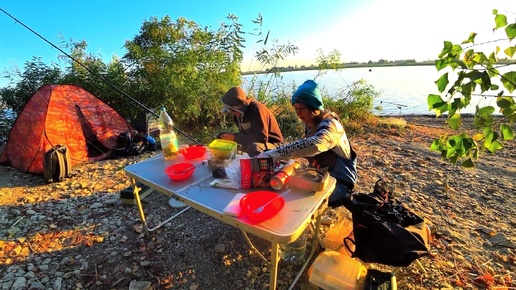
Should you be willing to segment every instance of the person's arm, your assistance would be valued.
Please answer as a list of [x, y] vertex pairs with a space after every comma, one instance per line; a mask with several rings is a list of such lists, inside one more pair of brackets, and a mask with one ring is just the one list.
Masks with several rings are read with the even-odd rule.
[[234, 133], [226, 132], [220, 132], [216, 137], [217, 139], [221, 139], [231, 141], [235, 141]]
[[268, 141], [269, 131], [269, 121], [271, 113], [265, 106], [261, 106], [253, 105], [255, 106], [250, 106], [246, 113], [248, 114], [244, 119], [244, 126], [247, 122], [250, 128], [242, 128], [240, 132], [234, 134], [234, 141], [240, 144], [249, 144], [254, 142], [265, 143]]
[[275, 149], [267, 151], [262, 154], [265, 157], [271, 157], [275, 161], [295, 158], [310, 157], [334, 148], [338, 146], [342, 136], [344, 135], [344, 130], [341, 124], [337, 121], [333, 119], [324, 119], [319, 125], [317, 131], [313, 136], [295, 141], [281, 146]]

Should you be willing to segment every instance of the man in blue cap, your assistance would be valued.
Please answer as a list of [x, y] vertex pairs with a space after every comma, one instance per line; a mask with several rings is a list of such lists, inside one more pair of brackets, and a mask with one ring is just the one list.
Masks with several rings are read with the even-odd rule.
[[270, 157], [275, 161], [303, 157], [309, 160], [311, 166], [317, 168], [328, 168], [330, 175], [334, 177], [337, 181], [336, 187], [329, 199], [329, 206], [335, 207], [342, 205], [347, 205], [350, 200], [353, 188], [358, 179], [358, 175], [356, 165], [356, 153], [352, 148], [345, 132], [343, 125], [340, 123], [339, 118], [335, 113], [325, 109], [318, 85], [314, 80], [307, 80], [296, 90], [292, 96], [291, 102], [299, 119], [305, 123], [305, 138], [281, 146], [275, 149], [260, 154], [259, 157]]

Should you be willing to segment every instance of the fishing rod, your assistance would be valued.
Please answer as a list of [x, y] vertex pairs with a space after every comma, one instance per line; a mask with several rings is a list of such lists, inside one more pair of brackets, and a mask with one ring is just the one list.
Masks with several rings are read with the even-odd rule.
[[[132, 97], [114, 85], [103, 77], [94, 72], [89, 68], [73, 57], [61, 49], [32, 29], [1, 8], [0, 7], [0, 11], [1, 11], [8, 16], [34, 34], [62, 53], [88, 71], [89, 73], [105, 82], [114, 92], [119, 93], [128, 98], [134, 103], [153, 115], [159, 118], [159, 115], [152, 110], [148, 108]], [[191, 136], [182, 130], [175, 126], [172, 127], [189, 139], [197, 144], [202, 145], [201, 143]]]

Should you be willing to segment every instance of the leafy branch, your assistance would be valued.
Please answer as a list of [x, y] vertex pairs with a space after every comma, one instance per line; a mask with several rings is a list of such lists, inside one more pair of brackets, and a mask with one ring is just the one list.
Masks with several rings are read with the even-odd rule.
[[[514, 139], [514, 131], [512, 127], [516, 120], [516, 106], [515, 97], [513, 93], [516, 89], [516, 72], [510, 70], [516, 63], [509, 61], [505, 58], [500, 59], [498, 55], [502, 52], [502, 48], [497, 45], [495, 50], [488, 55], [481, 51], [475, 51], [475, 47], [482, 44], [475, 42], [476, 33], [471, 33], [468, 39], [463, 41], [461, 45], [445, 41], [444, 46], [434, 66], [440, 71], [448, 67], [456, 74], [457, 78], [452, 84], [449, 79], [450, 73], [446, 71], [435, 83], [441, 95], [431, 94], [427, 96], [428, 109], [435, 111], [437, 116], [447, 114], [447, 125], [454, 130], [461, 130], [462, 124], [461, 110], [471, 105], [475, 90], [480, 90], [480, 97], [496, 97], [496, 107], [489, 105], [485, 106], [475, 105], [475, 110], [473, 124], [475, 132], [464, 132], [454, 135], [446, 135], [434, 140], [431, 145], [432, 150], [440, 152], [443, 159], [467, 168], [474, 168], [474, 161], [478, 160], [479, 156], [486, 151], [494, 153], [503, 148], [504, 142]], [[516, 23], [507, 23], [507, 17], [496, 10], [492, 10], [495, 17], [495, 30], [504, 30], [506, 38], [494, 40], [487, 43], [509, 40], [509, 44], [516, 36]], [[512, 58], [516, 52], [516, 46], [510, 44], [503, 52], [507, 58]]]

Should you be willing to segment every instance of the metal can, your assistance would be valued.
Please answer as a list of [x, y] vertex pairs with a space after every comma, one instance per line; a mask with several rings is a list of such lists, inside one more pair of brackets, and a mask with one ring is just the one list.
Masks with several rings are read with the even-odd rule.
[[291, 175], [293, 174], [294, 170], [298, 168], [301, 164], [296, 160], [292, 160], [285, 164], [281, 170], [277, 172], [274, 176], [271, 177], [270, 181], [270, 185], [273, 189], [278, 190], [282, 189], [286, 185], [288, 184], [288, 180]]

